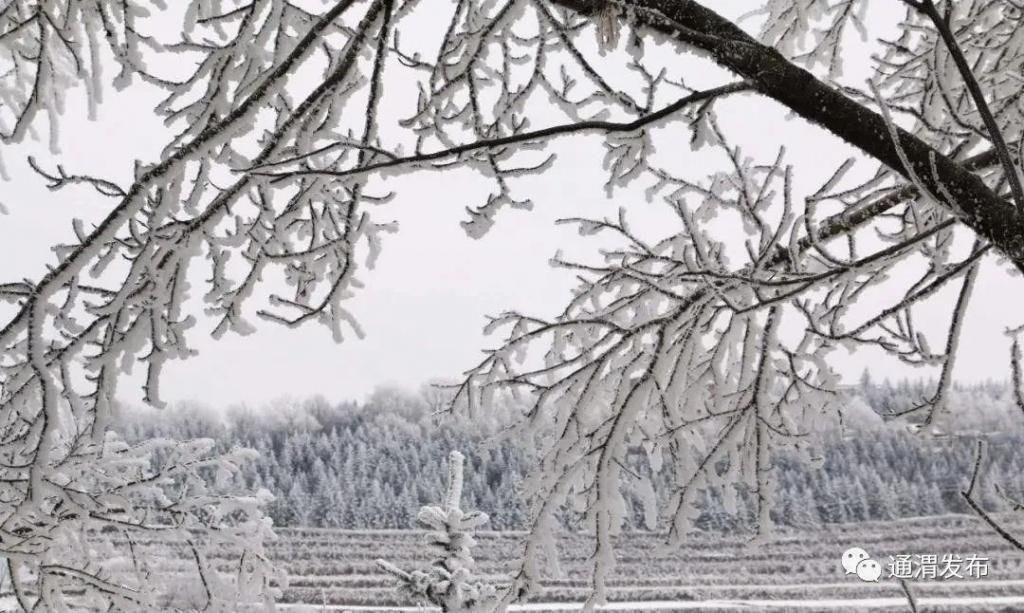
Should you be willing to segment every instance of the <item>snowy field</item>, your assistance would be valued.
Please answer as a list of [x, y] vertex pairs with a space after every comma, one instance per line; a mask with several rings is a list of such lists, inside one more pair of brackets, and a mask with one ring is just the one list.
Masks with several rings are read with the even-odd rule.
[[[907, 599], [897, 579], [889, 576], [890, 556], [973, 556], [984, 560], [983, 574], [961, 578], [909, 578], [907, 582], [921, 613], [986, 612], [1024, 612], [1024, 553], [1012, 548], [974, 516], [945, 516], [886, 522], [839, 525], [799, 532], [781, 532], [767, 542], [755, 545], [737, 537], [692, 536], [683, 547], [667, 548], [658, 534], [630, 534], [620, 540], [618, 564], [610, 580], [609, 604], [599, 609], [606, 612], [671, 611], [841, 611], [845, 612], [910, 611]], [[281, 528], [269, 551], [289, 577], [278, 606], [284, 613], [338, 613], [428, 611], [400, 598], [392, 581], [374, 563], [381, 556], [406, 569], [427, 564], [422, 532], [393, 530], [365, 531]], [[534, 612], [578, 611], [588, 594], [590, 542], [582, 536], [565, 536], [559, 544], [562, 555], [560, 573], [552, 573], [532, 601], [512, 607], [511, 611]], [[521, 533], [480, 532], [475, 555], [482, 574], [498, 584], [508, 577], [520, 549]], [[186, 550], [156, 539], [138, 546], [179, 549], [178, 566], [172, 562], [160, 573], [164, 580], [178, 583], [172, 591], [178, 605], [200, 596], [195, 579], [188, 579], [192, 564]], [[877, 582], [866, 582], [844, 571], [840, 557], [850, 547], [862, 547], [885, 569]], [[1024, 517], [1003, 516], [999, 519], [1015, 534], [1024, 534]], [[13, 597], [0, 592], [0, 611], [14, 610]], [[226, 557], [219, 565], [227, 578], [236, 570]]]
[[[597, 609], [604, 612], [679, 611], [849, 611], [908, 610], [908, 602], [905, 597], [837, 599], [767, 600], [750, 599], [738, 600], [670, 601], [646, 601], [616, 603]], [[1003, 597], [958, 597], [921, 598], [916, 601], [921, 610], [936, 611], [993, 611], [1020, 612], [1024, 606], [1024, 596]], [[279, 610], [306, 613], [326, 612], [330, 613], [393, 612], [423, 612], [440, 610], [410, 606], [341, 606], [301, 605], [280, 605]], [[545, 612], [580, 611], [582, 607], [578, 604], [556, 603], [537, 603], [510, 607], [509, 612]]]
[[[908, 603], [897, 580], [888, 576], [889, 555], [975, 556], [984, 559], [985, 577], [938, 579], [916, 578], [907, 581], [922, 611], [1024, 611], [1024, 554], [1011, 548], [974, 517], [950, 516], [891, 522], [838, 526], [800, 533], [782, 533], [767, 543], [753, 546], [739, 538], [693, 537], [685, 547], [666, 549], [657, 535], [635, 534], [623, 539], [617, 568], [610, 583], [608, 611], [909, 611]], [[422, 610], [398, 599], [388, 577], [375, 568], [374, 560], [382, 556], [406, 568], [425, 561], [418, 545], [423, 535], [410, 531], [356, 531], [281, 529], [273, 550], [289, 572], [289, 584], [281, 601], [284, 612], [413, 611]], [[587, 592], [589, 541], [580, 537], [567, 537], [561, 544], [563, 556], [560, 575], [552, 576], [532, 602], [512, 609], [518, 611], [577, 611]], [[519, 548], [517, 534], [483, 533], [476, 558], [484, 572], [499, 578], [509, 569]], [[878, 583], [868, 583], [845, 573], [839, 560], [844, 550], [854, 546], [865, 548], [886, 569]], [[1016, 532], [1024, 531], [1024, 520], [1005, 519]]]

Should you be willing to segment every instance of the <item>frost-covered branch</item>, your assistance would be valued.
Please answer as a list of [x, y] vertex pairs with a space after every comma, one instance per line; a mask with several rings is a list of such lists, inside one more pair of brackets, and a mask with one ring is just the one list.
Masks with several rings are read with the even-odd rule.
[[[903, 149], [915, 172], [934, 194], [944, 193], [940, 203], [1003, 253], [1019, 270], [1024, 270], [1024, 212], [998, 195], [978, 177], [914, 134], [897, 127], [898, 140], [892, 140], [881, 116], [817, 79], [814, 75], [791, 62], [786, 56], [749, 35], [732, 22], [700, 3], [669, 0], [642, 0], [628, 5], [625, 15], [632, 15], [634, 27], [660, 33], [689, 46], [698, 48], [712, 55], [715, 61], [749, 81], [756, 91], [783, 105], [805, 119], [823, 127], [897, 172], [906, 173], [899, 151]], [[588, 15], [605, 2], [587, 0], [558, 0], [561, 5]], [[1008, 2], [972, 3], [981, 10], [1009, 11]], [[802, 28], [795, 36], [806, 36], [806, 29]], [[779, 5], [788, 4], [794, 0], [780, 0]]]
[[1021, 186], [1019, 171], [1006, 143], [1002, 130], [992, 113], [988, 103], [960, 45], [950, 27], [950, 21], [952, 17], [953, 3], [946, 3], [946, 15], [940, 14], [938, 8], [933, 0], [921, 0], [914, 6], [926, 15], [942, 39], [973, 101], [1002, 164], [1006, 181], [1010, 187], [1014, 202], [1018, 208], [1024, 209], [1024, 190]]
[[988, 513], [984, 510], [975, 497], [975, 490], [979, 488], [979, 480], [986, 453], [986, 447], [983, 441], [979, 441], [976, 450], [974, 463], [968, 487], [960, 492], [961, 496], [969, 506], [971, 510], [990, 526], [1003, 540], [1020, 551], [1024, 551], [1024, 544], [1010, 533]]
[[[747, 87], [742, 83], [718, 87], [691, 94], [659, 110], [627, 122], [616, 122], [597, 120], [584, 121], [523, 132], [454, 146], [432, 152], [402, 157], [389, 156], [383, 161], [346, 170], [327, 170], [267, 171], [266, 167], [254, 169], [256, 174], [271, 177], [277, 180], [307, 176], [333, 177], [338, 178], [384, 171], [396, 172], [406, 168], [413, 168], [428, 162], [440, 162], [480, 150], [495, 149], [517, 145], [530, 145], [559, 136], [596, 132], [608, 134], [635, 132], [666, 118], [692, 105], [709, 101], [721, 96], [744, 91]], [[285, 160], [275, 165], [287, 164], [299, 160]], [[344, 148], [346, 144], [340, 143], [331, 147]], [[315, 152], [319, 154], [326, 153], [327, 149]]]
[[[58, 262], [37, 280], [9, 287], [5, 294], [17, 307], [0, 331], [3, 354], [0, 406], [3, 499], [0, 522], [20, 536], [11, 546], [20, 559], [13, 577], [27, 606], [58, 607], [69, 597], [62, 585], [74, 583], [96, 607], [163, 610], [174, 581], [151, 581], [149, 561], [119, 568], [116, 540], [105, 559], [79, 545], [72, 535], [111, 524], [131, 539], [131, 532], [159, 530], [171, 548], [197, 530], [217, 533], [191, 549], [206, 595], [200, 609], [221, 611], [242, 601], [267, 602], [273, 599], [271, 566], [261, 548], [270, 528], [260, 514], [266, 495], [250, 496], [234, 489], [231, 476], [246, 454], [213, 455], [207, 446], [182, 446], [194, 454], [180, 466], [160, 459], [179, 455], [170, 443], [120, 449], [108, 442], [107, 426], [119, 376], [139, 360], [146, 366], [145, 399], [161, 405], [160, 373], [167, 360], [192, 356], [187, 337], [196, 320], [189, 307], [194, 263], [209, 256], [213, 271], [207, 300], [229, 325], [244, 330], [239, 310], [260, 273], [271, 266], [269, 256], [290, 269], [324, 271], [331, 288], [319, 306], [305, 307], [310, 295], [291, 302], [314, 312], [336, 329], [345, 318], [336, 298], [351, 282], [353, 253], [338, 243], [372, 237], [383, 228], [356, 214], [359, 200], [374, 198], [352, 185], [353, 199], [344, 197], [345, 186], [307, 184], [283, 211], [275, 212], [268, 188], [250, 174], [221, 190], [211, 178], [233, 167], [270, 159], [307, 138], [306, 125], [332, 129], [319, 115], [345, 102], [342, 92], [356, 79], [360, 54], [368, 51], [371, 29], [379, 34], [378, 57], [386, 48], [390, 3], [374, 2], [352, 20], [356, 28], [338, 32], [337, 23], [359, 3], [339, 2], [296, 29], [287, 2], [252, 2], [233, 25], [206, 18], [217, 2], [196, 1], [188, 8], [181, 42], [158, 48], [201, 58], [192, 77], [184, 82], [157, 80], [170, 93], [161, 108], [171, 126], [182, 126], [157, 164], [137, 167], [133, 185], [123, 189], [108, 181], [29, 163], [56, 190], [82, 182], [117, 200], [106, 217], [91, 229], [76, 221], [74, 242], [57, 247]], [[323, 82], [293, 105], [289, 93], [295, 71], [329, 42], [338, 42], [339, 55], [329, 58]], [[105, 6], [71, 2], [60, 17], [44, 7], [32, 17], [45, 38], [59, 22], [85, 21], [75, 27], [102, 27]], [[240, 561], [233, 579], [206, 562], [210, 547], [225, 548]], [[239, 286], [233, 283], [237, 268], [225, 266], [230, 253], [253, 265]], [[254, 132], [259, 114], [271, 109], [276, 116], [262, 137]], [[364, 117], [367, 139], [372, 137], [374, 96]], [[52, 74], [37, 77], [37, 88], [57, 87]], [[187, 102], [188, 93], [206, 85], [209, 95]], [[289, 245], [298, 235], [312, 240], [299, 250]], [[208, 43], [220, 39], [221, 45], [194, 45], [197, 29]], [[254, 159], [243, 157], [254, 141], [262, 141]], [[33, 106], [24, 106], [19, 126], [31, 120]], [[130, 18], [122, 16], [126, 33], [136, 32]], [[252, 205], [250, 216], [238, 210], [244, 200]], [[82, 37], [62, 41], [72, 51]], [[2, 51], [14, 44], [13, 35], [3, 39]], [[82, 283], [87, 276], [100, 278], [98, 285]], [[50, 70], [44, 51], [39, 70]], [[148, 551], [149, 560], [160, 560], [159, 551]], [[124, 16], [140, 14], [126, 6]], [[234, 223], [224, 217], [233, 207]]]

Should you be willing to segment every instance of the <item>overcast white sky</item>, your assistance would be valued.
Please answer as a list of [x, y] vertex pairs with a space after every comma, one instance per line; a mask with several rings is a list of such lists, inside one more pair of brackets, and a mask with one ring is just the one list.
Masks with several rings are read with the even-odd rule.
[[[459, 224], [465, 217], [464, 206], [480, 202], [467, 175], [424, 173], [400, 180], [397, 200], [375, 210], [376, 220], [398, 219], [400, 232], [387, 238], [376, 270], [361, 276], [367, 287], [347, 304], [361, 322], [367, 337], [361, 340], [349, 335], [343, 344], [335, 344], [326, 330], [316, 325], [293, 331], [258, 320], [259, 333], [247, 337], [227, 336], [220, 341], [192, 338], [201, 354], [187, 362], [171, 362], [165, 370], [164, 395], [168, 400], [197, 399], [217, 406], [238, 402], [258, 404], [276, 397], [321, 394], [333, 400], [363, 397], [377, 385], [388, 382], [413, 387], [434, 378], [454, 378], [480, 358], [480, 350], [498, 342], [481, 335], [486, 316], [514, 308], [545, 316], [553, 315], [565, 301], [573, 284], [570, 273], [550, 268], [547, 260], [560, 248], [583, 256], [590, 252], [587, 243], [569, 228], [554, 228], [553, 220], [566, 215], [612, 216], [624, 204], [635, 223], [656, 225], [663, 215], [660, 203], [648, 204], [641, 195], [624, 193], [609, 201], [602, 188], [602, 148], [597, 137], [558, 141], [559, 162], [542, 180], [531, 180], [528, 194], [536, 204], [533, 212], [505, 210], [484, 240], [468, 239]], [[39, 277], [53, 258], [49, 245], [71, 237], [71, 217], [97, 219], [111, 204], [84, 191], [55, 194], [47, 192], [41, 179], [27, 171], [25, 156], [33, 152], [42, 160], [53, 159], [44, 147], [31, 143], [1, 151], [12, 179], [0, 189], [0, 200], [10, 212], [0, 220], [0, 282]], [[159, 124], [149, 112], [157, 99], [147, 92], [108, 92], [97, 122], [86, 122], [79, 103], [68, 109], [59, 160], [69, 172], [91, 172], [127, 183], [133, 159], [154, 160], [164, 142]], [[1006, 326], [1021, 324], [1018, 307], [1024, 284], [988, 265], [979, 280], [979, 299], [972, 303], [956, 377], [965, 380], [1007, 377], [1008, 340], [1001, 334]], [[817, 179], [853, 152], [803, 121], [788, 120], [776, 106], [747, 96], [731, 103], [740, 113], [728, 127], [756, 152], [772, 154], [783, 143], [797, 172]], [[932, 371], [913, 372], [866, 354], [835, 357], [838, 369], [855, 378], [868, 363], [878, 377], [928, 375]], [[138, 396], [127, 380], [121, 388], [129, 399]]]

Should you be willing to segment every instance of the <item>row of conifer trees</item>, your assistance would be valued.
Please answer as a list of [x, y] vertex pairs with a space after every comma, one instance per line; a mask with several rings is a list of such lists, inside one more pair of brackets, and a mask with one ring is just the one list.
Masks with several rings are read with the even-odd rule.
[[[332, 405], [321, 399], [279, 403], [256, 410], [238, 408], [220, 412], [189, 404], [154, 414], [126, 411], [122, 427], [130, 440], [159, 435], [181, 438], [211, 437], [224, 446], [243, 445], [261, 453], [243, 472], [247, 485], [269, 489], [276, 496], [268, 511], [276, 525], [351, 528], [406, 528], [421, 505], [430, 503], [445, 486], [446, 470], [442, 461], [451, 450], [462, 450], [468, 456], [464, 494], [467, 506], [487, 511], [491, 518], [488, 529], [518, 529], [525, 526], [526, 506], [519, 486], [530, 465], [529, 451], [491, 437], [501, 419], [461, 420], [435, 418], [423, 395], [382, 388], [364, 402]], [[875, 384], [866, 376], [852, 392], [862, 413], [847, 420], [847, 429], [824, 432], [816, 463], [786, 452], [775, 456], [777, 474], [773, 512], [778, 522], [795, 526], [886, 519], [967, 511], [959, 494], [969, 478], [977, 439], [988, 440], [984, 503], [993, 510], [1009, 507], [1005, 497], [1021, 494], [1018, 476], [1024, 473], [1024, 414], [1018, 414], [1005, 385], [989, 384], [958, 388], [954, 393], [956, 414], [964, 416], [954, 435], [921, 437], [903, 422], [884, 423], [879, 414], [895, 412], [918, 401], [927, 392], [928, 384], [907, 382]], [[740, 485], [736, 512], [726, 512], [721, 490], [704, 491], [698, 528], [729, 531], [752, 521], [752, 501]], [[644, 526], [640, 501], [627, 493], [633, 509], [632, 527]]]

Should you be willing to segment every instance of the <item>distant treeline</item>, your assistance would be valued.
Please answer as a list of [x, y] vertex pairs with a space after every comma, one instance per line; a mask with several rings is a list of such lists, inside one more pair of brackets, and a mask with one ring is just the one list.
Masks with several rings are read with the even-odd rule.
[[[321, 399], [284, 402], [257, 410], [235, 408], [220, 414], [195, 405], [182, 405], [161, 411], [125, 410], [120, 430], [131, 440], [157, 436], [185, 438], [210, 437], [223, 447], [244, 446], [258, 450], [261, 459], [246, 466], [243, 476], [248, 486], [268, 489], [277, 497], [267, 510], [276, 525], [355, 528], [408, 528], [420, 505], [437, 501], [446, 475], [443, 460], [451, 449], [463, 450], [468, 460], [465, 485], [466, 507], [484, 510], [491, 516], [490, 529], [523, 529], [528, 514], [518, 486], [532, 464], [528, 452], [507, 441], [493, 442], [497, 419], [445, 419], [434, 416], [423, 395], [380, 389], [364, 403], [345, 403], [333, 406]], [[848, 398], [844, 428], [824, 431], [815, 462], [790, 453], [778, 453], [774, 516], [778, 523], [797, 526], [894, 518], [968, 511], [959, 494], [970, 478], [977, 440], [988, 441], [983, 500], [989, 510], [1006, 510], [1021, 493], [1024, 470], [1024, 414], [1013, 403], [1006, 385], [987, 384], [956, 388], [952, 394], [950, 435], [924, 436], [913, 433], [905, 420], [884, 423], [882, 417], [912, 408], [930, 393], [930, 384], [908, 382], [875, 384], [865, 376]], [[741, 485], [735, 513], [726, 512], [721, 491], [705, 490], [696, 527], [713, 530], [742, 528], [752, 522], [753, 504]], [[643, 526], [641, 503], [629, 494], [634, 526]]]

